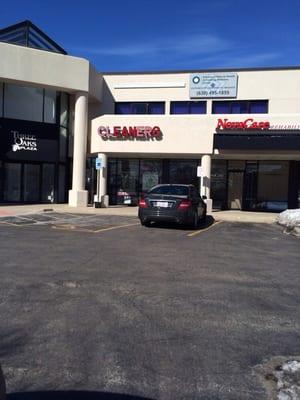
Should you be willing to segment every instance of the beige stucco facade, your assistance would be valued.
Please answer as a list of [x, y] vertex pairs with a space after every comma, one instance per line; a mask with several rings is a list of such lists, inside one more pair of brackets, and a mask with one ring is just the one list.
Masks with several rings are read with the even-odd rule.
[[[69, 204], [73, 206], [87, 205], [88, 199], [86, 176], [86, 160], [93, 159], [100, 153], [107, 163], [112, 159], [196, 160], [202, 168], [201, 193], [209, 193], [212, 160], [279, 160], [296, 162], [300, 161], [300, 153], [298, 147], [265, 149], [218, 149], [214, 143], [219, 119], [226, 119], [231, 122], [239, 122], [251, 119], [256, 122], [267, 122], [270, 126], [270, 130], [284, 135], [290, 131], [300, 132], [300, 68], [275, 68], [214, 71], [198, 71], [139, 73], [99, 73], [87, 59], [0, 42], [0, 82], [51, 89], [68, 93], [70, 97], [70, 115], [69, 162], [72, 158], [72, 186], [69, 195]], [[203, 73], [217, 74], [231, 72], [237, 75], [237, 95], [227, 98], [190, 98], [190, 77], [192, 73]], [[268, 112], [261, 114], [212, 114], [212, 102], [221, 100], [263, 100], [268, 102]], [[166, 112], [162, 114], [116, 115], [115, 104], [119, 102], [164, 102]], [[134, 138], [106, 138], [98, 134], [100, 126], [111, 132], [115, 129], [142, 127], [150, 128], [157, 127], [161, 133], [160, 137]], [[206, 101], [206, 114], [171, 114], [171, 101]], [[108, 192], [107, 181], [107, 165], [100, 175], [101, 185], [101, 196], [106, 196]]]
[[[212, 99], [207, 99], [207, 113], [202, 115], [170, 115], [170, 101], [189, 101], [189, 79], [190, 73], [152, 74], [104, 75], [103, 101], [99, 109], [99, 116], [92, 120], [91, 129], [91, 153], [100, 153], [131, 155], [143, 154], [151, 156], [159, 154], [168, 157], [177, 156], [194, 158], [203, 154], [213, 154], [213, 138], [219, 118], [226, 118], [231, 121], [243, 121], [248, 118], [252, 118], [256, 121], [269, 121], [271, 126], [280, 127], [294, 125], [300, 126], [300, 70], [292, 70], [238, 71], [238, 96], [233, 100], [269, 100], [269, 114], [263, 114], [216, 115], [211, 113], [212, 107]], [[145, 125], [162, 127], [162, 139], [158, 141], [110, 140], [104, 141], [98, 134], [97, 129], [101, 126], [145, 126]], [[165, 115], [114, 115], [114, 102], [142, 102], [145, 101], [166, 101]], [[299, 153], [294, 154], [285, 154], [285, 157], [295, 157], [299, 158]]]

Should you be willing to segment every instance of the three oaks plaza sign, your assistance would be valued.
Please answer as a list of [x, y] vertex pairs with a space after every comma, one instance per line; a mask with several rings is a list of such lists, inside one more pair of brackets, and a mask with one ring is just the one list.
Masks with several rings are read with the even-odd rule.
[[97, 131], [99, 136], [104, 140], [162, 140], [162, 132], [160, 127], [156, 126], [150, 127], [152, 126], [115, 126], [111, 127], [107, 126], [100, 126]]

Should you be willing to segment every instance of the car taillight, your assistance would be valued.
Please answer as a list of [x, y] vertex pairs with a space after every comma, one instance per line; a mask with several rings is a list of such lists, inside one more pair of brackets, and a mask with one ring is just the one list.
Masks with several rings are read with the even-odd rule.
[[183, 200], [182, 200], [178, 207], [178, 209], [186, 209], [192, 206], [192, 202], [189, 200], [185, 200], [187, 199]]
[[141, 199], [139, 202], [139, 207], [142, 208], [147, 208], [148, 206], [145, 200], [146, 199]]

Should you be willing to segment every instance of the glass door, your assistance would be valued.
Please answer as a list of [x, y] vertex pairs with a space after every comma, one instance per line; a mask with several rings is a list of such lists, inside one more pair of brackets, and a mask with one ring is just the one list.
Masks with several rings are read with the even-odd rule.
[[150, 190], [152, 187], [162, 182], [162, 161], [160, 160], [141, 160], [140, 165], [140, 194], [143, 194]]
[[255, 210], [256, 206], [257, 192], [258, 168], [258, 163], [255, 161], [248, 161], [246, 164], [244, 182], [244, 197], [243, 208], [246, 210]]
[[24, 164], [24, 173], [23, 177], [24, 187], [24, 202], [38, 202], [40, 198], [40, 165], [36, 164]]
[[117, 176], [117, 204], [123, 204], [132, 205], [137, 204], [138, 200], [139, 167], [139, 160], [135, 159], [121, 159], [118, 161]]
[[46, 163], [42, 165], [42, 202], [49, 203], [53, 203], [54, 201], [54, 194], [55, 174], [55, 165]]
[[21, 202], [21, 181], [22, 163], [4, 163], [4, 187], [3, 198], [4, 202]]
[[237, 210], [241, 210], [242, 208], [243, 192], [243, 188], [244, 172], [240, 171], [229, 171], [228, 178], [228, 208], [230, 209]]

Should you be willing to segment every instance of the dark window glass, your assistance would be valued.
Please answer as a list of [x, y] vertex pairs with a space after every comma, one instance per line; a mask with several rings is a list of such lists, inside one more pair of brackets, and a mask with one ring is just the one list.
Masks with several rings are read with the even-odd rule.
[[222, 101], [216, 101], [218, 102], [213, 102], [212, 107], [212, 113], [215, 114], [230, 114], [230, 102]]
[[40, 166], [36, 164], [24, 164], [24, 175], [23, 179], [24, 191], [24, 201], [27, 202], [35, 202], [39, 201], [40, 176]]
[[288, 188], [289, 166], [288, 161], [259, 161], [257, 192], [257, 200], [256, 209], [266, 209], [272, 211], [282, 211], [288, 207]]
[[250, 113], [248, 114], [259, 113], [268, 113], [268, 100], [246, 100], [242, 101], [213, 101], [212, 108], [212, 114], [245, 114]]
[[131, 104], [129, 103], [116, 103], [115, 106], [115, 113], [118, 114], [131, 114]]
[[188, 104], [187, 102], [183, 102], [179, 101], [177, 102], [171, 102], [171, 114], [188, 114]]
[[247, 113], [248, 111], [248, 102], [243, 101], [240, 101], [236, 102], [232, 102], [231, 107], [231, 113], [234, 114], [240, 114]]
[[135, 114], [147, 114], [147, 103], [132, 103], [131, 108], [132, 112], [130, 113]]
[[171, 106], [170, 113], [173, 114], [205, 114], [206, 112], [206, 102], [202, 101], [198, 102], [194, 101], [173, 101], [175, 102], [171, 102]]
[[190, 114], [205, 114], [206, 112], [206, 102], [190, 102]]
[[22, 165], [19, 163], [5, 163], [4, 166], [4, 174], [5, 178], [4, 183], [4, 190], [3, 197], [4, 201], [10, 202], [19, 202], [21, 199], [21, 169]]
[[193, 184], [196, 188], [199, 183], [199, 178], [197, 178], [197, 168], [198, 162], [194, 160], [170, 160], [169, 165], [169, 178], [168, 182], [176, 184]]
[[165, 186], [160, 186], [156, 187], [149, 192], [151, 194], [160, 194], [167, 195], [184, 196], [188, 196], [189, 192], [189, 188], [187, 186], [171, 185], [167, 185]]
[[118, 114], [164, 114], [165, 112], [165, 103], [163, 102], [119, 102], [115, 103], [115, 113]]
[[260, 100], [262, 101], [251, 101], [250, 104], [250, 113], [268, 113], [268, 101], [264, 100]]
[[214, 208], [221, 209], [225, 209], [227, 202], [226, 194], [227, 174], [227, 160], [213, 160], [211, 167], [211, 197], [213, 200]]
[[163, 102], [153, 102], [148, 104], [148, 114], [164, 114], [165, 112], [165, 103]]
[[142, 192], [146, 192], [156, 185], [158, 185], [162, 180], [162, 160], [141, 160], [140, 163], [140, 180], [141, 190]]
[[3, 29], [4, 33], [1, 33], [0, 31], [0, 41], [21, 45], [26, 45], [26, 33], [23, 26], [13, 30], [5, 32]]

